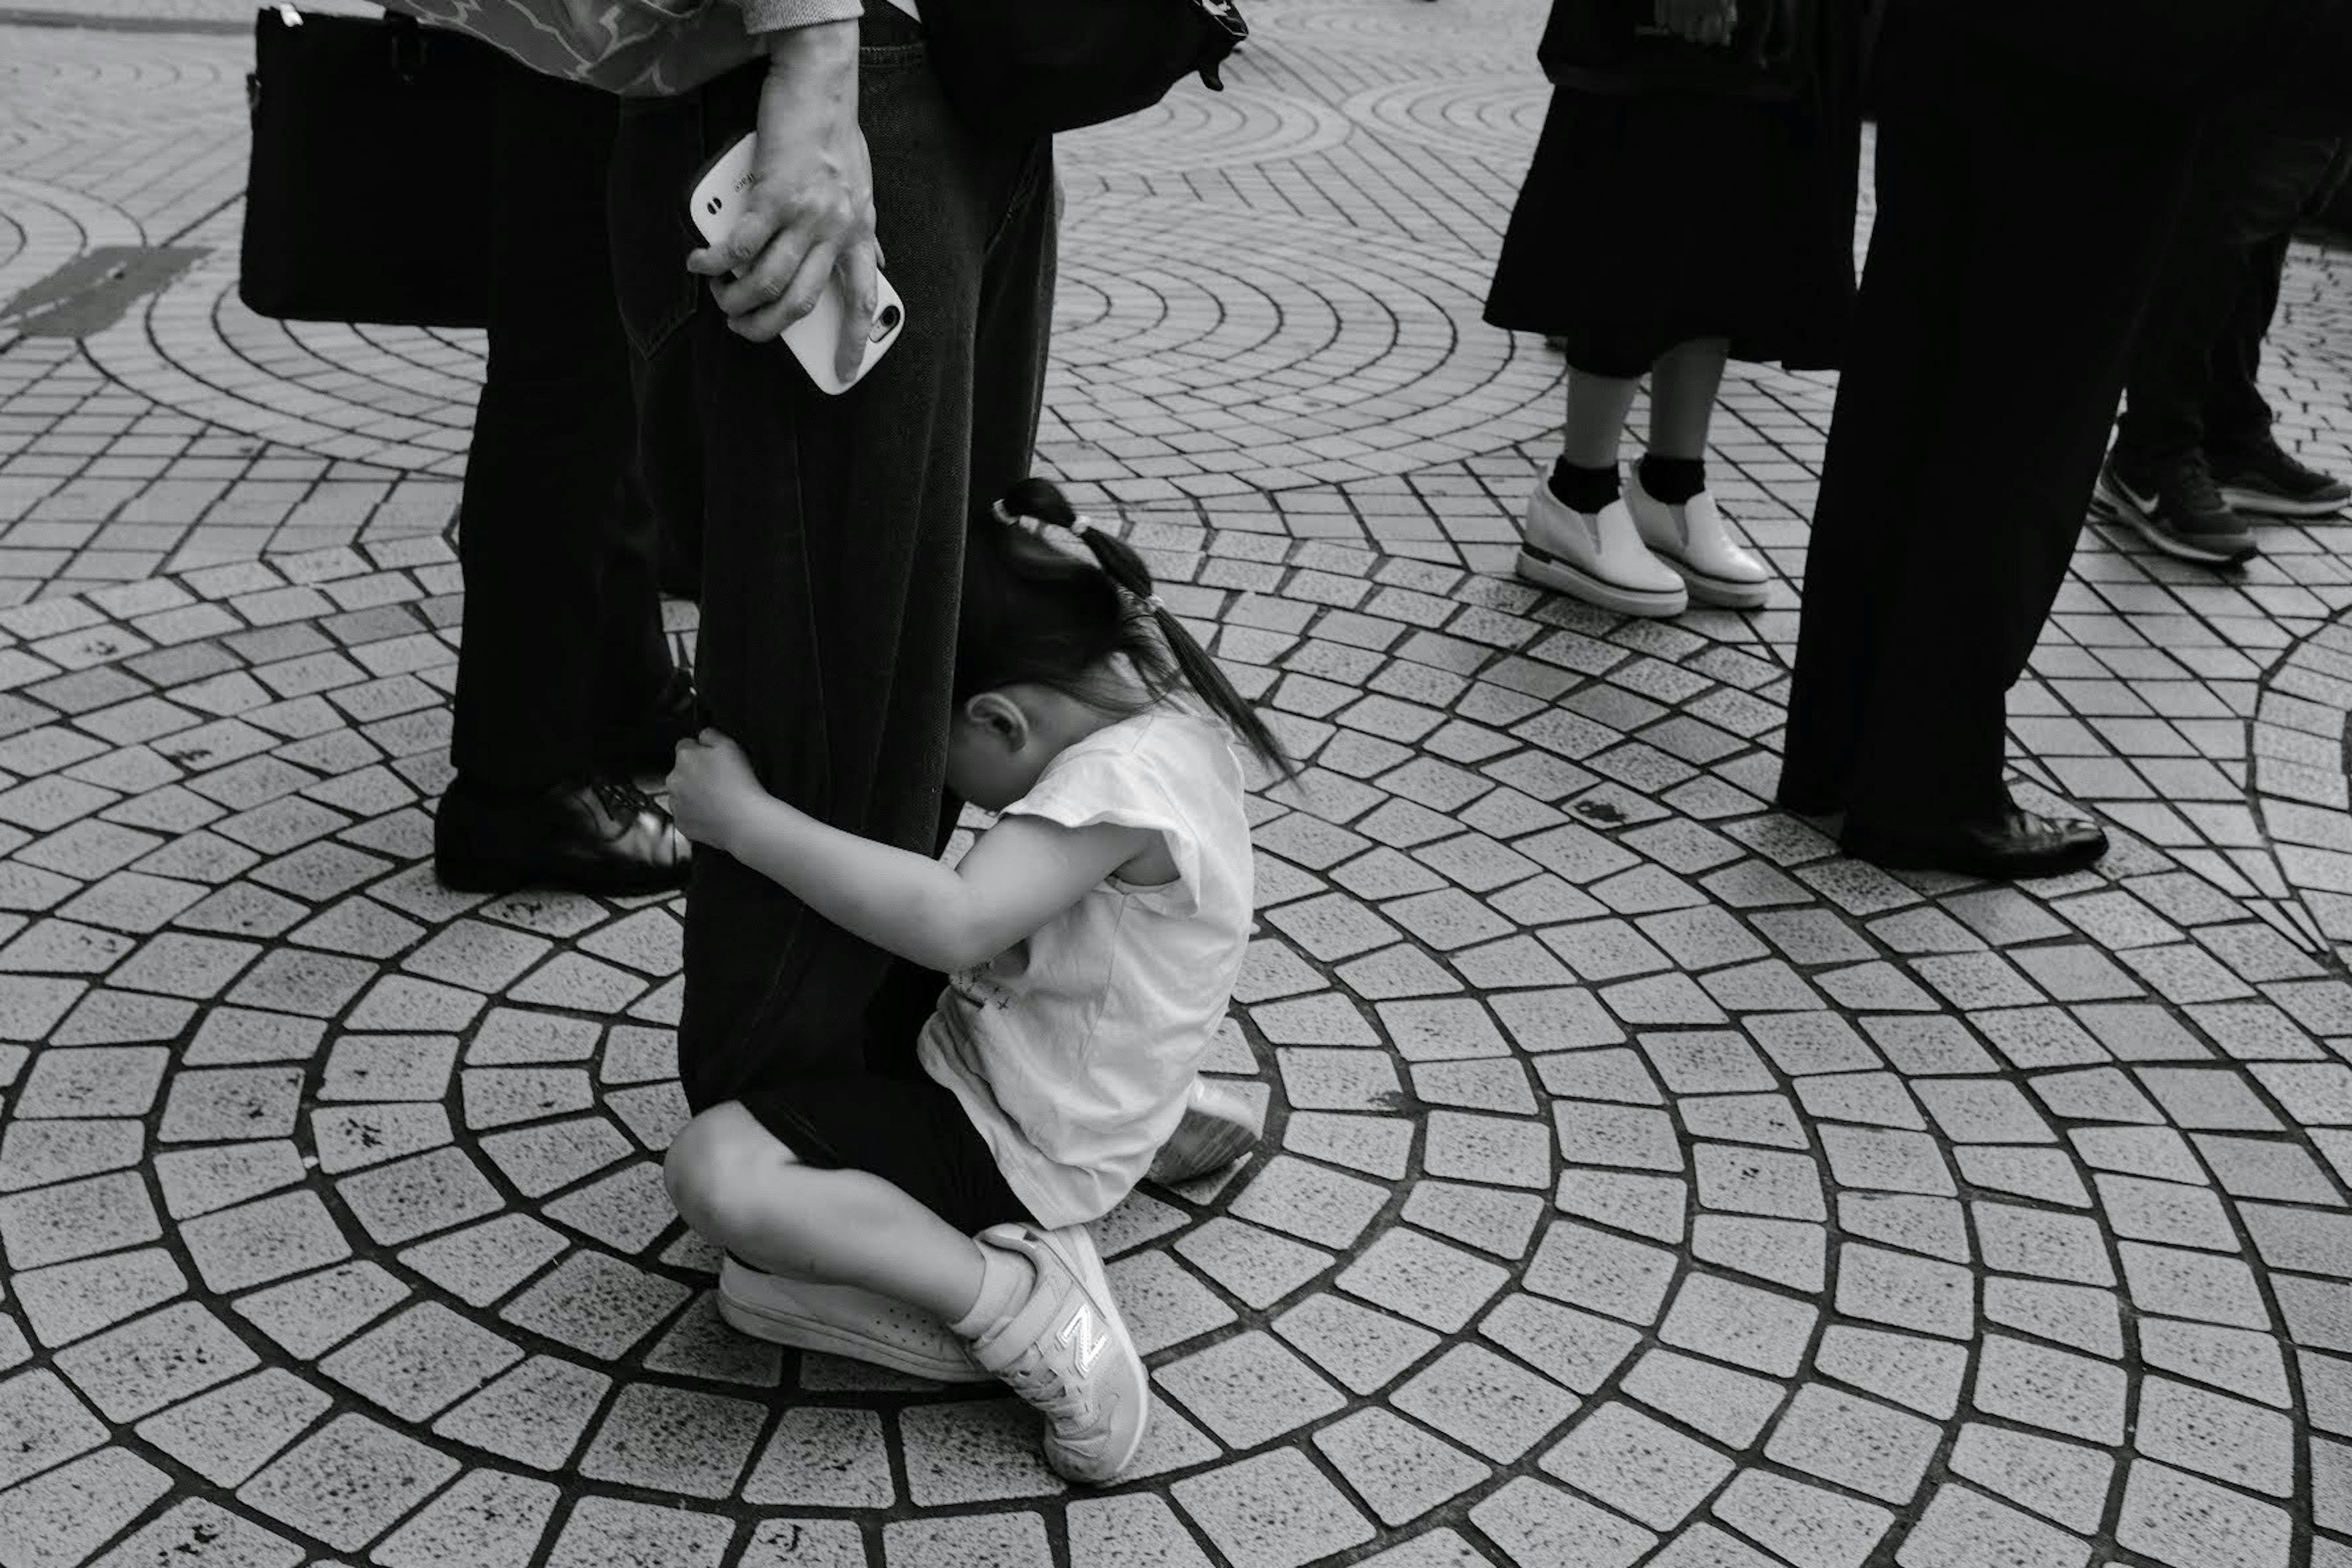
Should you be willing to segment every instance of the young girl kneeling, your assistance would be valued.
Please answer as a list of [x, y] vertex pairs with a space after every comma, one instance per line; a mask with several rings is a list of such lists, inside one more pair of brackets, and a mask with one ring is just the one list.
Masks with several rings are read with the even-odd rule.
[[[954, 795], [1002, 815], [956, 867], [840, 832], [766, 795], [734, 744], [712, 731], [679, 749], [672, 807], [688, 835], [774, 879], [835, 923], [908, 960], [951, 975], [915, 1046], [921, 1076], [870, 1073], [797, 1081], [704, 1111], [677, 1137], [667, 1156], [668, 1189], [688, 1224], [731, 1256], [722, 1291], [736, 1322], [771, 1311], [790, 1343], [831, 1345], [824, 1331], [859, 1310], [898, 1319], [839, 1336], [870, 1349], [894, 1331], [953, 1335], [921, 1370], [998, 1376], [1046, 1416], [1045, 1457], [1066, 1478], [1104, 1482], [1129, 1464], [1145, 1433], [1150, 1387], [1084, 1226], [1124, 1199], [1197, 1101], [1196, 1073], [1229, 1004], [1253, 922], [1252, 850], [1234, 732], [1277, 771], [1292, 772], [1269, 731], [1153, 592], [1149, 570], [1125, 543], [1085, 524], [1050, 484], [1030, 479], [1006, 497], [970, 539], [946, 777]], [[1039, 536], [1045, 523], [1073, 531], [1088, 554], [1060, 550]]]

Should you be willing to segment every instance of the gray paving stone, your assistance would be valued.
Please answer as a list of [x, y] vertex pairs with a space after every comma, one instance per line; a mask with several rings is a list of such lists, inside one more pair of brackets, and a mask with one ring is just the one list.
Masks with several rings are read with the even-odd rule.
[[1948, 1484], [1939, 1489], [1895, 1555], [1899, 1568], [1966, 1568], [1972, 1564], [2006, 1561], [2051, 1564], [2051, 1568], [2080, 1568], [2089, 1561], [2090, 1548], [2084, 1542], [1969, 1489]]
[[1222, 1215], [1182, 1237], [1175, 1245], [1179, 1254], [1249, 1307], [1263, 1309], [1281, 1300], [1333, 1265], [1333, 1255]]
[[1663, 1530], [1676, 1526], [1734, 1471], [1731, 1461], [1709, 1447], [1681, 1435], [1626, 1405], [1611, 1403], [1590, 1413], [1539, 1461], [1546, 1472], [1654, 1528]]
[[205, 1305], [191, 1301], [170, 1307], [59, 1351], [54, 1363], [102, 1414], [118, 1422], [131, 1421], [242, 1373], [258, 1363], [254, 1352]]
[[234, 1309], [296, 1356], [310, 1361], [386, 1311], [409, 1293], [407, 1288], [375, 1264], [362, 1261], [331, 1268], [242, 1297], [234, 1303]]
[[482, 1568], [526, 1568], [545, 1533], [559, 1494], [554, 1486], [488, 1468], [470, 1471], [393, 1534], [371, 1556], [384, 1568], [437, 1568], [460, 1561]]
[[712, 1499], [728, 1498], [750, 1458], [766, 1417], [763, 1406], [752, 1401], [658, 1385], [631, 1384], [623, 1387], [578, 1467], [583, 1477], [662, 1492]]
[[345, 1552], [357, 1552], [383, 1533], [391, 1524], [444, 1487], [461, 1468], [456, 1460], [360, 1415], [347, 1415], [335, 1419], [274, 1462], [237, 1490], [237, 1499], [270, 1519]]
[[700, 1513], [614, 1499], [587, 1497], [573, 1507], [547, 1561], [548, 1568], [717, 1568], [738, 1528], [732, 1521]]
[[1227, 1207], [1236, 1216], [1330, 1248], [1345, 1248], [1354, 1243], [1389, 1199], [1386, 1187], [1341, 1174], [1289, 1156], [1278, 1156], [1252, 1170], [1245, 1189]]
[[993, 1563], [1047, 1560], [1047, 1550], [1042, 1520], [1033, 1513], [950, 1516], [929, 1520], [894, 1522], [884, 1527], [885, 1554], [889, 1568], [984, 1568]]
[[1330, 1293], [1311, 1296], [1273, 1321], [1273, 1331], [1360, 1397], [1384, 1386], [1440, 1342], [1439, 1336], [1428, 1330]]
[[338, 1193], [370, 1237], [382, 1245], [395, 1246], [496, 1212], [502, 1205], [496, 1192], [464, 1150], [450, 1146], [345, 1177], [338, 1184]]
[[[2141, 1358], [2147, 1363], [2280, 1409], [2291, 1404], [2284, 1360], [2279, 1343], [2268, 1333], [2148, 1317], [2137, 1322]], [[2305, 1356], [2305, 1382], [2308, 1392], [2314, 1358]]]
[[1796, 1373], [1820, 1312], [1806, 1302], [1696, 1270], [1685, 1278], [1658, 1335], [1665, 1343], [1780, 1377]]
[[1343, 1408], [1346, 1396], [1273, 1337], [1261, 1331], [1251, 1331], [1169, 1363], [1154, 1373], [1156, 1382], [1230, 1447], [1249, 1448]]
[[231, 1489], [241, 1484], [322, 1416], [333, 1403], [331, 1396], [282, 1368], [269, 1367], [225, 1384], [145, 1419], [136, 1428], [141, 1438], [218, 1486]]
[[2227, 1325], [2259, 1329], [2267, 1328], [2270, 1321], [2248, 1265], [2243, 1260], [2138, 1242], [2122, 1242], [2117, 1247], [2130, 1298], [2140, 1310]]
[[534, 1356], [434, 1422], [433, 1434], [546, 1471], [558, 1471], [574, 1452], [613, 1382], [604, 1374], [551, 1356]]
[[135, 1173], [122, 1172], [0, 1196], [0, 1247], [12, 1269], [28, 1269], [158, 1240], [163, 1232], [143, 1184]]
[[501, 1320], [551, 1338], [599, 1361], [614, 1361], [670, 1318], [692, 1293], [685, 1287], [596, 1251], [577, 1251], [500, 1310]]
[[1209, 1561], [1183, 1527], [1167, 1502], [1155, 1495], [1133, 1494], [1073, 1502], [1066, 1514], [1072, 1568], [1210, 1568]]
[[1849, 1243], [1840, 1249], [1836, 1303], [1839, 1312], [1873, 1322], [1958, 1339], [1969, 1338], [1974, 1328], [1975, 1278], [1966, 1268], [1877, 1247]]
[[1336, 1277], [1336, 1283], [1346, 1291], [1412, 1320], [1447, 1332], [1458, 1332], [1507, 1280], [1507, 1273], [1496, 1265], [1406, 1227], [1399, 1226], [1384, 1231]]
[[1925, 1419], [1819, 1385], [1801, 1387], [1766, 1445], [1765, 1456], [1790, 1468], [1895, 1505], [1906, 1504], [1915, 1496], [1941, 1436], [1937, 1427]]
[[1639, 1325], [1655, 1322], [1675, 1271], [1675, 1256], [1668, 1250], [1620, 1237], [1568, 1220], [1555, 1220], [1549, 1226], [1523, 1279], [1527, 1289]]
[[1984, 1281], [1982, 1314], [1986, 1321], [2019, 1329], [2114, 1360], [2123, 1353], [2119, 1304], [2113, 1291], [1994, 1276]]
[[302, 1549], [243, 1516], [199, 1498], [182, 1501], [100, 1558], [92, 1568], [292, 1568], [305, 1558]]
[[1737, 1476], [1714, 1502], [1713, 1514], [1800, 1568], [1861, 1568], [1894, 1520], [1892, 1512], [1871, 1503], [1763, 1470], [1747, 1469]]
[[341, 1260], [351, 1255], [351, 1247], [316, 1193], [301, 1189], [188, 1219], [181, 1224], [180, 1235], [205, 1286], [215, 1291], [234, 1292]]
[[2088, 1536], [2099, 1531], [2116, 1469], [2115, 1459], [2105, 1452], [2010, 1428], [1972, 1422], [1963, 1426], [1949, 1462], [1952, 1471], [2026, 1509]]
[[1237, 1568], [1292, 1568], [1374, 1539], [1376, 1529], [1304, 1456], [1290, 1448], [1281, 1448], [1184, 1479], [1171, 1489], [1177, 1504], [1202, 1528], [1220, 1552]]
[[1696, 1259], [1801, 1290], [1819, 1290], [1824, 1283], [1826, 1265], [1826, 1234], [1823, 1227], [1807, 1222], [1773, 1220], [1756, 1217], [1703, 1215], [1694, 1223], [1692, 1252]]
[[1107, 1270], [1114, 1295], [1139, 1354], [1148, 1355], [1225, 1326], [1235, 1320], [1233, 1310], [1177, 1260], [1162, 1252], [1139, 1253], [1114, 1262]]
[[2001, 1335], [1987, 1335], [1980, 1352], [1972, 1397], [1977, 1409], [2048, 1430], [2111, 1445], [2122, 1442], [2125, 1432], [2126, 1381], [2121, 1367]]
[[1470, 1520], [1515, 1563], [1559, 1564], [1563, 1568], [1627, 1568], [1655, 1545], [1658, 1538], [1650, 1531], [1603, 1510], [1561, 1489], [1531, 1477], [1520, 1477], [1489, 1496], [1471, 1510]]
[[1423, 1515], [1487, 1478], [1488, 1468], [1455, 1447], [1381, 1409], [1367, 1409], [1319, 1429], [1313, 1437], [1316, 1445], [1382, 1523], [1391, 1529]]
[[168, 1253], [158, 1247], [89, 1259], [16, 1275], [11, 1279], [20, 1306], [36, 1339], [49, 1348], [69, 1343], [178, 1297], [187, 1287], [186, 1277]]
[[69, 1568], [88, 1558], [172, 1489], [170, 1477], [122, 1448], [110, 1447], [77, 1459], [7, 1491], [0, 1501], [6, 1508], [11, 1527], [7, 1548], [12, 1568]]
[[1821, 1220], [1827, 1217], [1818, 1169], [1811, 1156], [1702, 1143], [1695, 1152], [1700, 1203], [1712, 1209], [1792, 1219]]
[[2173, 1568], [2285, 1568], [2290, 1560], [2291, 1525], [2286, 1510], [2147, 1459], [2132, 1461], [2116, 1532], [2120, 1546]]
[[896, 1500], [898, 1492], [885, 1445], [880, 1416], [872, 1411], [813, 1406], [784, 1409], [768, 1446], [742, 1488], [745, 1500], [756, 1505], [814, 1508], [884, 1508]]
[[1634, 1398], [1736, 1449], [1750, 1447], [1787, 1396], [1787, 1389], [1777, 1383], [1663, 1349], [1652, 1349], [1627, 1374], [1621, 1386]]
[[0, 1381], [0, 1489], [5, 1489], [99, 1447], [108, 1438], [108, 1429], [55, 1373], [44, 1368], [21, 1372]]
[[320, 1371], [379, 1407], [412, 1422], [423, 1423], [522, 1359], [523, 1351], [510, 1342], [431, 1301], [398, 1314], [351, 1341], [319, 1363]]
[[2294, 1490], [2294, 1430], [2293, 1422], [2282, 1413], [2168, 1379], [2149, 1377], [2142, 1384], [2133, 1438], [2136, 1448], [2148, 1458], [2274, 1498], [2288, 1498]]
[[1934, 1418], [1948, 1419], [1957, 1410], [1969, 1357], [1964, 1347], [1934, 1340], [1840, 1323], [1826, 1329], [1815, 1355], [1816, 1371]]

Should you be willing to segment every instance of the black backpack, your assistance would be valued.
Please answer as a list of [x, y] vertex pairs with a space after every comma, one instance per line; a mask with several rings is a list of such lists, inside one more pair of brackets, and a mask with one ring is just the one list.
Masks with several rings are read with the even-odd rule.
[[931, 61], [950, 102], [970, 125], [989, 135], [1019, 141], [1108, 121], [1152, 106], [1186, 76], [1197, 73], [1211, 89], [1223, 90], [1217, 68], [1247, 36], [1247, 26], [1231, 0], [920, 0], [922, 24], [929, 37]]

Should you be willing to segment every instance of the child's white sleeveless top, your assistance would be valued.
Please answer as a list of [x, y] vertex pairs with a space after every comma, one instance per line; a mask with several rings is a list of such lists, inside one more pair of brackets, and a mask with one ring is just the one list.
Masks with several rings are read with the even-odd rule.
[[1029, 794], [1005, 810], [1076, 828], [1112, 822], [1160, 833], [1179, 872], [1175, 881], [1147, 888], [1110, 879], [993, 962], [953, 975], [920, 1039], [918, 1055], [928, 1075], [954, 1092], [991, 1149], [1013, 1193], [1049, 1228], [1081, 1223], [1108, 1211], [1139, 1182], [1181, 1115], [1189, 1087], [1229, 1005], [1253, 927], [1253, 863], [1241, 766], [1221, 725], [1164, 706], [1109, 726], [1056, 756]]

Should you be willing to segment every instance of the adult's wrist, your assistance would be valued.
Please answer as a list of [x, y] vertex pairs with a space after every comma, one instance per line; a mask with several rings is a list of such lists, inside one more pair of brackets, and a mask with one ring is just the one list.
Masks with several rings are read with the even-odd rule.
[[745, 28], [765, 50], [772, 68], [796, 70], [855, 66], [859, 19], [863, 16], [862, 0], [742, 0]]

